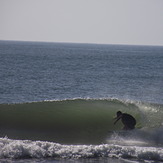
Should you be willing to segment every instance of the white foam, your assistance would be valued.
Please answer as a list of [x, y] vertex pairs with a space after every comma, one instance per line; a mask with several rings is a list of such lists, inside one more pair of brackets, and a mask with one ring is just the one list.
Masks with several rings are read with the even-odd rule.
[[160, 128], [147, 128], [137, 129], [130, 131], [116, 131], [107, 138], [107, 143], [120, 145], [124, 145], [128, 146], [132, 145], [139, 146], [148, 146], [152, 147], [153, 146], [157, 147], [159, 146], [163, 146], [163, 127], [158, 127]]
[[69, 158], [91, 158], [100, 157], [104, 157], [131, 158], [137, 159], [154, 160], [159, 160], [163, 161], [163, 149], [158, 147], [145, 147], [131, 146], [133, 145], [127, 146], [111, 144], [91, 145], [63, 145], [55, 143], [49, 142], [38, 141], [20, 140], [13, 140], [6, 138], [0, 138], [0, 159], [7, 158], [14, 158], [18, 159], [25, 158], [44, 158], [48, 157]]

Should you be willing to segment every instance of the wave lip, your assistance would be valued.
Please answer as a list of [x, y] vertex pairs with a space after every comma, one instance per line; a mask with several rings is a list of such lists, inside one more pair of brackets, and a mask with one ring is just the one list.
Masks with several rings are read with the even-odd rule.
[[49, 142], [40, 141], [20, 140], [14, 140], [6, 138], [0, 138], [0, 159], [8, 158], [12, 159], [33, 158], [49, 158], [47, 157], [56, 158], [63, 158], [67, 159], [74, 158], [76, 159], [81, 158], [97, 158], [101, 157], [116, 158], [135, 159], [140, 160], [161, 161], [163, 161], [163, 150], [162, 148], [154, 147], [148, 147], [128, 146], [124, 146], [111, 144], [91, 145], [63, 145], [55, 143]]

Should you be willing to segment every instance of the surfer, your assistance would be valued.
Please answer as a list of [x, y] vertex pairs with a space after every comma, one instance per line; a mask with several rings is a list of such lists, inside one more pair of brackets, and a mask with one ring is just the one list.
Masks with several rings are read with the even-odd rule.
[[113, 123], [116, 124], [117, 122], [117, 121], [121, 119], [121, 120], [124, 125], [123, 129], [126, 130], [130, 130], [135, 128], [136, 122], [135, 118], [131, 115], [129, 114], [123, 113], [120, 111], [117, 112], [117, 117], [115, 119], [117, 120]]

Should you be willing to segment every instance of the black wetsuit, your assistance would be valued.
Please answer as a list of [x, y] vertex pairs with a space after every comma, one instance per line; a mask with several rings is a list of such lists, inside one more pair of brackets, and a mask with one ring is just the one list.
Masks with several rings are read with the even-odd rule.
[[134, 117], [128, 114], [124, 113], [122, 113], [121, 118], [121, 120], [124, 125], [124, 129], [128, 130], [129, 129], [134, 129], [136, 124], [136, 121]]

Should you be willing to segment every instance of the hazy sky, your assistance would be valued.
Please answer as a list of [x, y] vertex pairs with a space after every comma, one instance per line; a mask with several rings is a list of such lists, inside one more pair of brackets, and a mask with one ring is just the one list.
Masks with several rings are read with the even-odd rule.
[[38, 41], [61, 42], [89, 43], [114, 44], [130, 44], [159, 45], [163, 45], [163, 0], [0, 0], [0, 40], [15, 40]]

